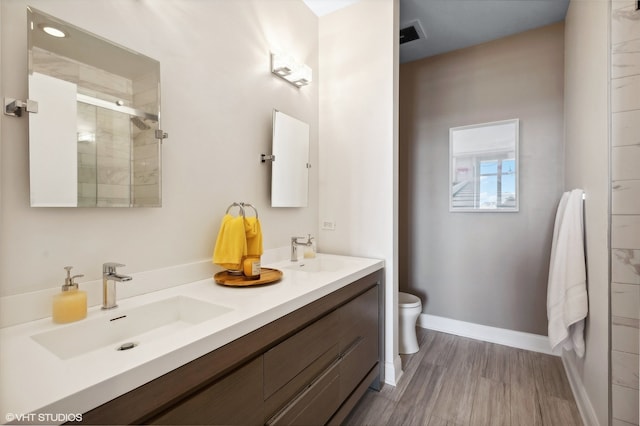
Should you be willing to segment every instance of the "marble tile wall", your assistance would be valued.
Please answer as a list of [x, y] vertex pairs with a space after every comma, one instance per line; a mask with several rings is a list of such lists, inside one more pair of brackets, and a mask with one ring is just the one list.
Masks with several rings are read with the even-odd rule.
[[97, 121], [98, 133], [96, 138], [101, 142], [97, 144], [97, 207], [128, 207], [131, 202], [131, 163], [132, 149], [130, 141], [131, 124], [130, 116], [117, 112], [97, 107]]
[[[155, 137], [155, 130], [159, 128], [158, 123], [147, 119], [143, 123], [150, 127], [145, 131], [133, 126], [133, 171], [132, 200], [133, 204], [139, 207], [144, 206], [156, 206], [160, 205], [161, 191], [160, 179], [161, 169], [161, 148], [158, 141]], [[158, 115], [159, 110], [159, 92], [158, 87], [159, 75], [152, 73], [133, 80], [133, 103], [136, 108]]]
[[636, 0], [612, 0], [611, 17], [611, 219], [611, 406], [612, 426], [639, 425], [640, 281], [640, 11], [636, 10], [637, 4]]

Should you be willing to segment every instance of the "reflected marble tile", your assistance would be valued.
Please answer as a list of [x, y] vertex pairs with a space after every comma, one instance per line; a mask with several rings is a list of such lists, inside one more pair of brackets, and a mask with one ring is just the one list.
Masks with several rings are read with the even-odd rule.
[[638, 25], [638, 13], [636, 10], [636, 1], [632, 0], [612, 0], [611, 21], [612, 21], [611, 30], [611, 41], [612, 45], [627, 41], [640, 39], [640, 25]]
[[79, 197], [86, 199], [92, 199], [94, 204], [97, 194], [97, 188], [95, 183], [78, 183], [78, 193]]
[[150, 200], [157, 200], [151, 202], [156, 204], [160, 194], [159, 192], [160, 188], [158, 184], [151, 184], [149, 185], [135, 185], [132, 189], [133, 197], [136, 201], [136, 203], [140, 200], [145, 199]]
[[611, 151], [612, 159], [612, 166], [611, 177], [613, 181], [640, 179], [640, 145], [631, 145], [629, 146], [614, 147]]
[[111, 186], [123, 186], [127, 188], [129, 187], [131, 178], [130, 171], [128, 167], [124, 168], [108, 167], [99, 167], [97, 175], [97, 180], [98, 184], [103, 184]]
[[152, 184], [157, 185], [159, 182], [159, 173], [157, 169], [153, 170], [134, 170], [134, 186], [145, 185], [150, 185]]
[[614, 414], [615, 418], [634, 424], [638, 424], [639, 420], [639, 408], [638, 391], [636, 390], [613, 384], [611, 390], [612, 411]]
[[134, 147], [134, 160], [154, 160], [156, 166], [157, 165], [158, 159], [158, 148], [156, 144], [151, 145], [142, 145]]
[[33, 53], [32, 60], [33, 71], [77, 84], [79, 83], [79, 74], [80, 64], [37, 47], [32, 48]]
[[612, 191], [611, 195], [612, 209], [612, 214], [640, 214], [640, 179], [632, 180], [616, 181], [612, 182]]
[[78, 146], [78, 164], [82, 166], [96, 166], [96, 149], [95, 144], [79, 143]]
[[611, 288], [612, 315], [620, 317], [640, 319], [640, 285], [612, 283]]
[[612, 281], [617, 283], [640, 284], [640, 250], [624, 249], [613, 249], [611, 258], [612, 262]]
[[112, 95], [116, 97], [123, 97], [127, 99], [130, 99], [132, 92], [132, 82], [128, 79], [106, 71], [83, 64], [80, 68], [79, 73], [80, 80], [79, 85], [96, 90], [102, 93]]
[[612, 146], [640, 145], [640, 110], [631, 110], [612, 114]]
[[133, 103], [136, 108], [140, 109], [157, 114], [158, 106], [158, 92], [156, 88], [138, 92], [135, 92], [133, 98]]
[[158, 72], [154, 71], [137, 77], [132, 81], [133, 93], [137, 93], [142, 92], [148, 90], [152, 90], [157, 91], [158, 85], [160, 78]]
[[612, 351], [612, 381], [614, 384], [638, 390], [639, 388], [639, 355], [626, 353], [617, 351]]
[[639, 320], [613, 316], [611, 328], [612, 332], [612, 350], [613, 350], [635, 354], [639, 354], [640, 351], [639, 346]]
[[129, 185], [100, 184], [97, 184], [97, 195], [100, 200], [106, 200], [111, 199], [115, 200], [120, 199], [124, 199], [129, 200], [130, 196], [130, 189]]
[[91, 166], [87, 167], [80, 166], [78, 169], [78, 184], [91, 184], [95, 185], [97, 181], [96, 170], [95, 166], [91, 167]]
[[111, 135], [101, 132], [99, 132], [97, 136], [97, 148], [98, 164], [110, 164], [104, 162], [108, 159], [115, 159], [121, 162], [125, 161], [129, 161], [131, 154], [130, 144], [121, 139], [111, 137]]
[[612, 48], [612, 53], [611, 57], [612, 61], [611, 68], [612, 78], [617, 78], [639, 74], [640, 74], [640, 39], [637, 39], [616, 44]]
[[611, 424], [611, 426], [638, 426], [638, 424], [634, 424], [622, 421], [622, 420], [617, 419], [613, 418]]
[[629, 249], [633, 249], [640, 248], [640, 215], [611, 215], [611, 242], [612, 248]]
[[129, 198], [98, 198], [96, 202], [96, 207], [130, 207], [130, 203]]
[[625, 77], [611, 80], [611, 111], [616, 112], [634, 110], [640, 109], [640, 96], [637, 94], [640, 93], [640, 75], [635, 75], [633, 76]]

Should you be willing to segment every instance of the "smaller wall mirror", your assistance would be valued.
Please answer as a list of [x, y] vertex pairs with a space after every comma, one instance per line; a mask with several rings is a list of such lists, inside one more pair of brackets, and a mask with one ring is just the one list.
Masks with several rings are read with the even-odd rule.
[[125, 48], [32, 8], [28, 8], [29, 99], [38, 102], [38, 112], [29, 116], [30, 194], [32, 207], [155, 207], [161, 205], [161, 140], [165, 135], [159, 130], [160, 100], [160, 65], [158, 61]]
[[273, 115], [273, 139], [272, 154], [275, 158], [272, 164], [271, 203], [272, 207], [306, 207], [308, 202], [309, 150], [309, 125], [280, 111], [274, 110]]
[[472, 212], [477, 211], [488, 212], [513, 212], [519, 210], [518, 181], [518, 159], [519, 119], [450, 128], [450, 211]]

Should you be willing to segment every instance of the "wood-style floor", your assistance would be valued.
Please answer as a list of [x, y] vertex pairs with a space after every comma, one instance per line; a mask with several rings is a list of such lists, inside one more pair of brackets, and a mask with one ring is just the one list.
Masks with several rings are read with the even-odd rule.
[[344, 425], [395, 425], [457, 426], [506, 425], [516, 426], [539, 425], [568, 426], [583, 425], [560, 358], [552, 356], [418, 328], [419, 353], [408, 355], [401, 355], [404, 373], [396, 387], [385, 385], [380, 393], [369, 389], [345, 421]]

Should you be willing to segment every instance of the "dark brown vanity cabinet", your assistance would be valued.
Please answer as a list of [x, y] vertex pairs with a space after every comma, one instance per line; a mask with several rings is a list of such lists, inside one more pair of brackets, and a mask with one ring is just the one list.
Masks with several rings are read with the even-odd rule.
[[83, 422], [89, 424], [173, 424], [278, 425], [301, 424], [307, 425], [340, 424], [369, 386], [379, 386], [383, 377], [383, 314], [383, 271], [379, 270], [260, 328], [83, 415]]

